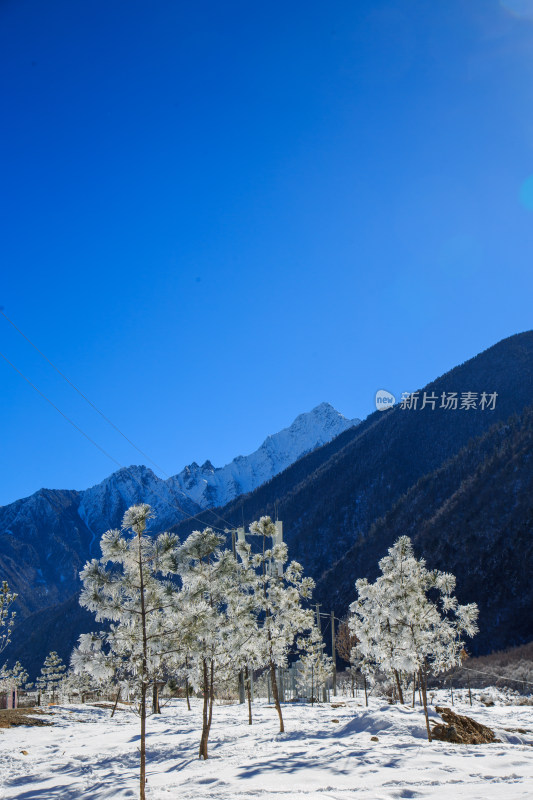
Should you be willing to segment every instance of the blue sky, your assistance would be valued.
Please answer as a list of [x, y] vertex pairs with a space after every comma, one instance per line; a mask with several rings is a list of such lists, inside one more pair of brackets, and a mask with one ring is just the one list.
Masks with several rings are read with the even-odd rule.
[[[349, 417], [371, 413], [375, 389], [412, 390], [504, 337], [532, 327], [533, 163], [533, 0], [423, 0], [324, 2], [128, 2], [4, 0], [0, 7], [0, 75], [2, 99], [1, 304], [9, 316], [116, 424], [169, 473], [208, 458], [218, 465], [255, 449], [266, 435], [288, 425], [297, 414], [327, 400]], [[0, 404], [3, 464], [0, 504], [29, 494], [41, 487], [85, 488], [115, 469], [2, 361]], [[0, 350], [121, 464], [143, 460], [62, 382], [1, 317]]]

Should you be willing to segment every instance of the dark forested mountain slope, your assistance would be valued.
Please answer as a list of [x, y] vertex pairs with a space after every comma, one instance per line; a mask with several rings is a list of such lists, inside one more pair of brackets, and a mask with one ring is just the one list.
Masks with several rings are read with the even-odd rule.
[[[247, 524], [261, 515], [278, 513], [283, 520], [291, 555], [305, 565], [306, 571], [317, 579], [369, 531], [372, 523], [391, 509], [401, 496], [422, 477], [436, 469], [473, 439], [487, 431], [495, 422], [507, 419], [533, 401], [533, 331], [506, 339], [431, 383], [424, 389], [440, 397], [443, 392], [498, 392], [495, 410], [448, 410], [437, 407], [406, 411], [397, 406], [385, 412], [375, 412], [362, 423], [311, 455], [302, 459], [252, 493], [243, 496], [219, 510], [222, 517], [235, 525]], [[198, 524], [185, 520], [174, 529], [183, 536]], [[215, 519], [207, 514], [203, 518], [207, 524]], [[319, 458], [327, 453], [328, 459]]]
[[12, 590], [18, 593], [16, 604], [19, 618], [37, 610], [63, 602], [79, 589], [79, 571], [88, 559], [99, 554], [99, 543], [102, 533], [108, 528], [120, 526], [125, 509], [132, 503], [142, 500], [153, 504], [158, 514], [158, 521], [161, 526], [172, 524], [180, 512], [175, 507], [177, 503], [187, 513], [196, 513], [198, 506], [190, 502], [147, 468], [137, 466], [119, 470], [94, 487], [83, 492], [43, 489], [30, 496], [0, 508], [0, 578], [7, 580]]
[[458, 595], [461, 602], [476, 601], [480, 608], [480, 632], [472, 644], [473, 651], [483, 653], [533, 639], [533, 441], [533, 406], [514, 416], [506, 423], [498, 423], [486, 434], [471, 442], [441, 467], [420, 480], [381, 518], [320, 578], [317, 595], [343, 612], [355, 597], [354, 583], [356, 578], [365, 576], [373, 580], [378, 573], [377, 562], [400, 535], [412, 536], [417, 555], [425, 558], [429, 567], [452, 572], [457, 577]]
[[4, 655], [11, 666], [18, 660], [24, 665], [28, 672], [31, 680], [35, 679], [39, 674], [45, 658], [51, 650], [55, 650], [64, 663], [68, 665], [72, 650], [80, 634], [101, 630], [105, 627], [103, 623], [95, 623], [95, 615], [79, 605], [79, 591], [64, 602], [42, 609], [19, 621], [14, 628], [11, 642]]
[[17, 609], [18, 616], [24, 616], [41, 608], [61, 602], [74, 592], [79, 585], [78, 574], [91, 550], [94, 536], [77, 514], [81, 494], [75, 491], [48, 490], [44, 489], [32, 496], [30, 504], [27, 499], [17, 501], [0, 509], [0, 578], [7, 580], [12, 590], [18, 592]]

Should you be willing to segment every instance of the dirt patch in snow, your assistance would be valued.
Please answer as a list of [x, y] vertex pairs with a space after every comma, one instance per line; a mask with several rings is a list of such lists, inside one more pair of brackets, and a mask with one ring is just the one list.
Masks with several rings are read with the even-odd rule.
[[48, 716], [50, 715], [38, 708], [23, 709], [7, 709], [0, 710], [0, 728], [10, 728], [14, 726], [51, 726], [53, 722], [45, 719], [41, 719], [39, 715]]
[[435, 724], [431, 732], [433, 739], [452, 743], [473, 744], [483, 744], [500, 742], [500, 740], [496, 739], [494, 731], [488, 727], [483, 725], [468, 717], [457, 714], [448, 708], [436, 706], [436, 712], [443, 718], [444, 724]]

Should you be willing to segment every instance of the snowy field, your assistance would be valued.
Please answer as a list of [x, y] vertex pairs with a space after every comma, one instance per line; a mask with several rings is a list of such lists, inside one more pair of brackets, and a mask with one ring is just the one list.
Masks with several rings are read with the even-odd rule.
[[[249, 798], [284, 800], [301, 797], [323, 800], [415, 798], [486, 800], [525, 800], [533, 796], [533, 706], [499, 705], [487, 708], [474, 701], [473, 708], [456, 700], [454, 710], [496, 729], [502, 744], [469, 746], [427, 742], [422, 710], [403, 706], [390, 706], [371, 698], [368, 710], [357, 700], [337, 698], [347, 706], [335, 709], [328, 705], [285, 704], [284, 709], [286, 733], [279, 735], [276, 711], [264, 701], [254, 702], [254, 726], [247, 725], [247, 706], [215, 706], [209, 747], [210, 757], [206, 763], [197, 759], [201, 714], [200, 701], [195, 701], [191, 712], [186, 711], [185, 701], [177, 700], [164, 708], [161, 716], [148, 719], [147, 756], [147, 797], [151, 800], [229, 800]], [[125, 798], [138, 797], [138, 718], [124, 710], [110, 719], [110, 710], [78, 705], [55, 707], [52, 727], [18, 727], [0, 730], [0, 797], [10, 800], [57, 800]], [[434, 702], [449, 706], [449, 694], [437, 692]], [[504, 731], [519, 728], [527, 733]]]

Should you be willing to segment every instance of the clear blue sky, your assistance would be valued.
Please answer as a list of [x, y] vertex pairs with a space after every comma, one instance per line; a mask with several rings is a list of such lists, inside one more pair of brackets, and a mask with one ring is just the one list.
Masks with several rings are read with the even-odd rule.
[[[1, 158], [1, 306], [35, 343], [169, 474], [193, 460], [221, 464], [255, 449], [266, 435], [288, 425], [297, 414], [327, 400], [349, 417], [370, 413], [375, 389], [412, 390], [509, 334], [533, 328], [533, 2], [529, 0], [346, 0], [259, 3], [110, 0], [5, 0], [0, 4]], [[29, 494], [41, 487], [83, 488], [101, 480], [115, 468], [21, 380], [6, 363], [0, 362], [1, 504]], [[123, 464], [143, 460], [96, 416], [0, 317], [0, 349], [62, 409]]]

